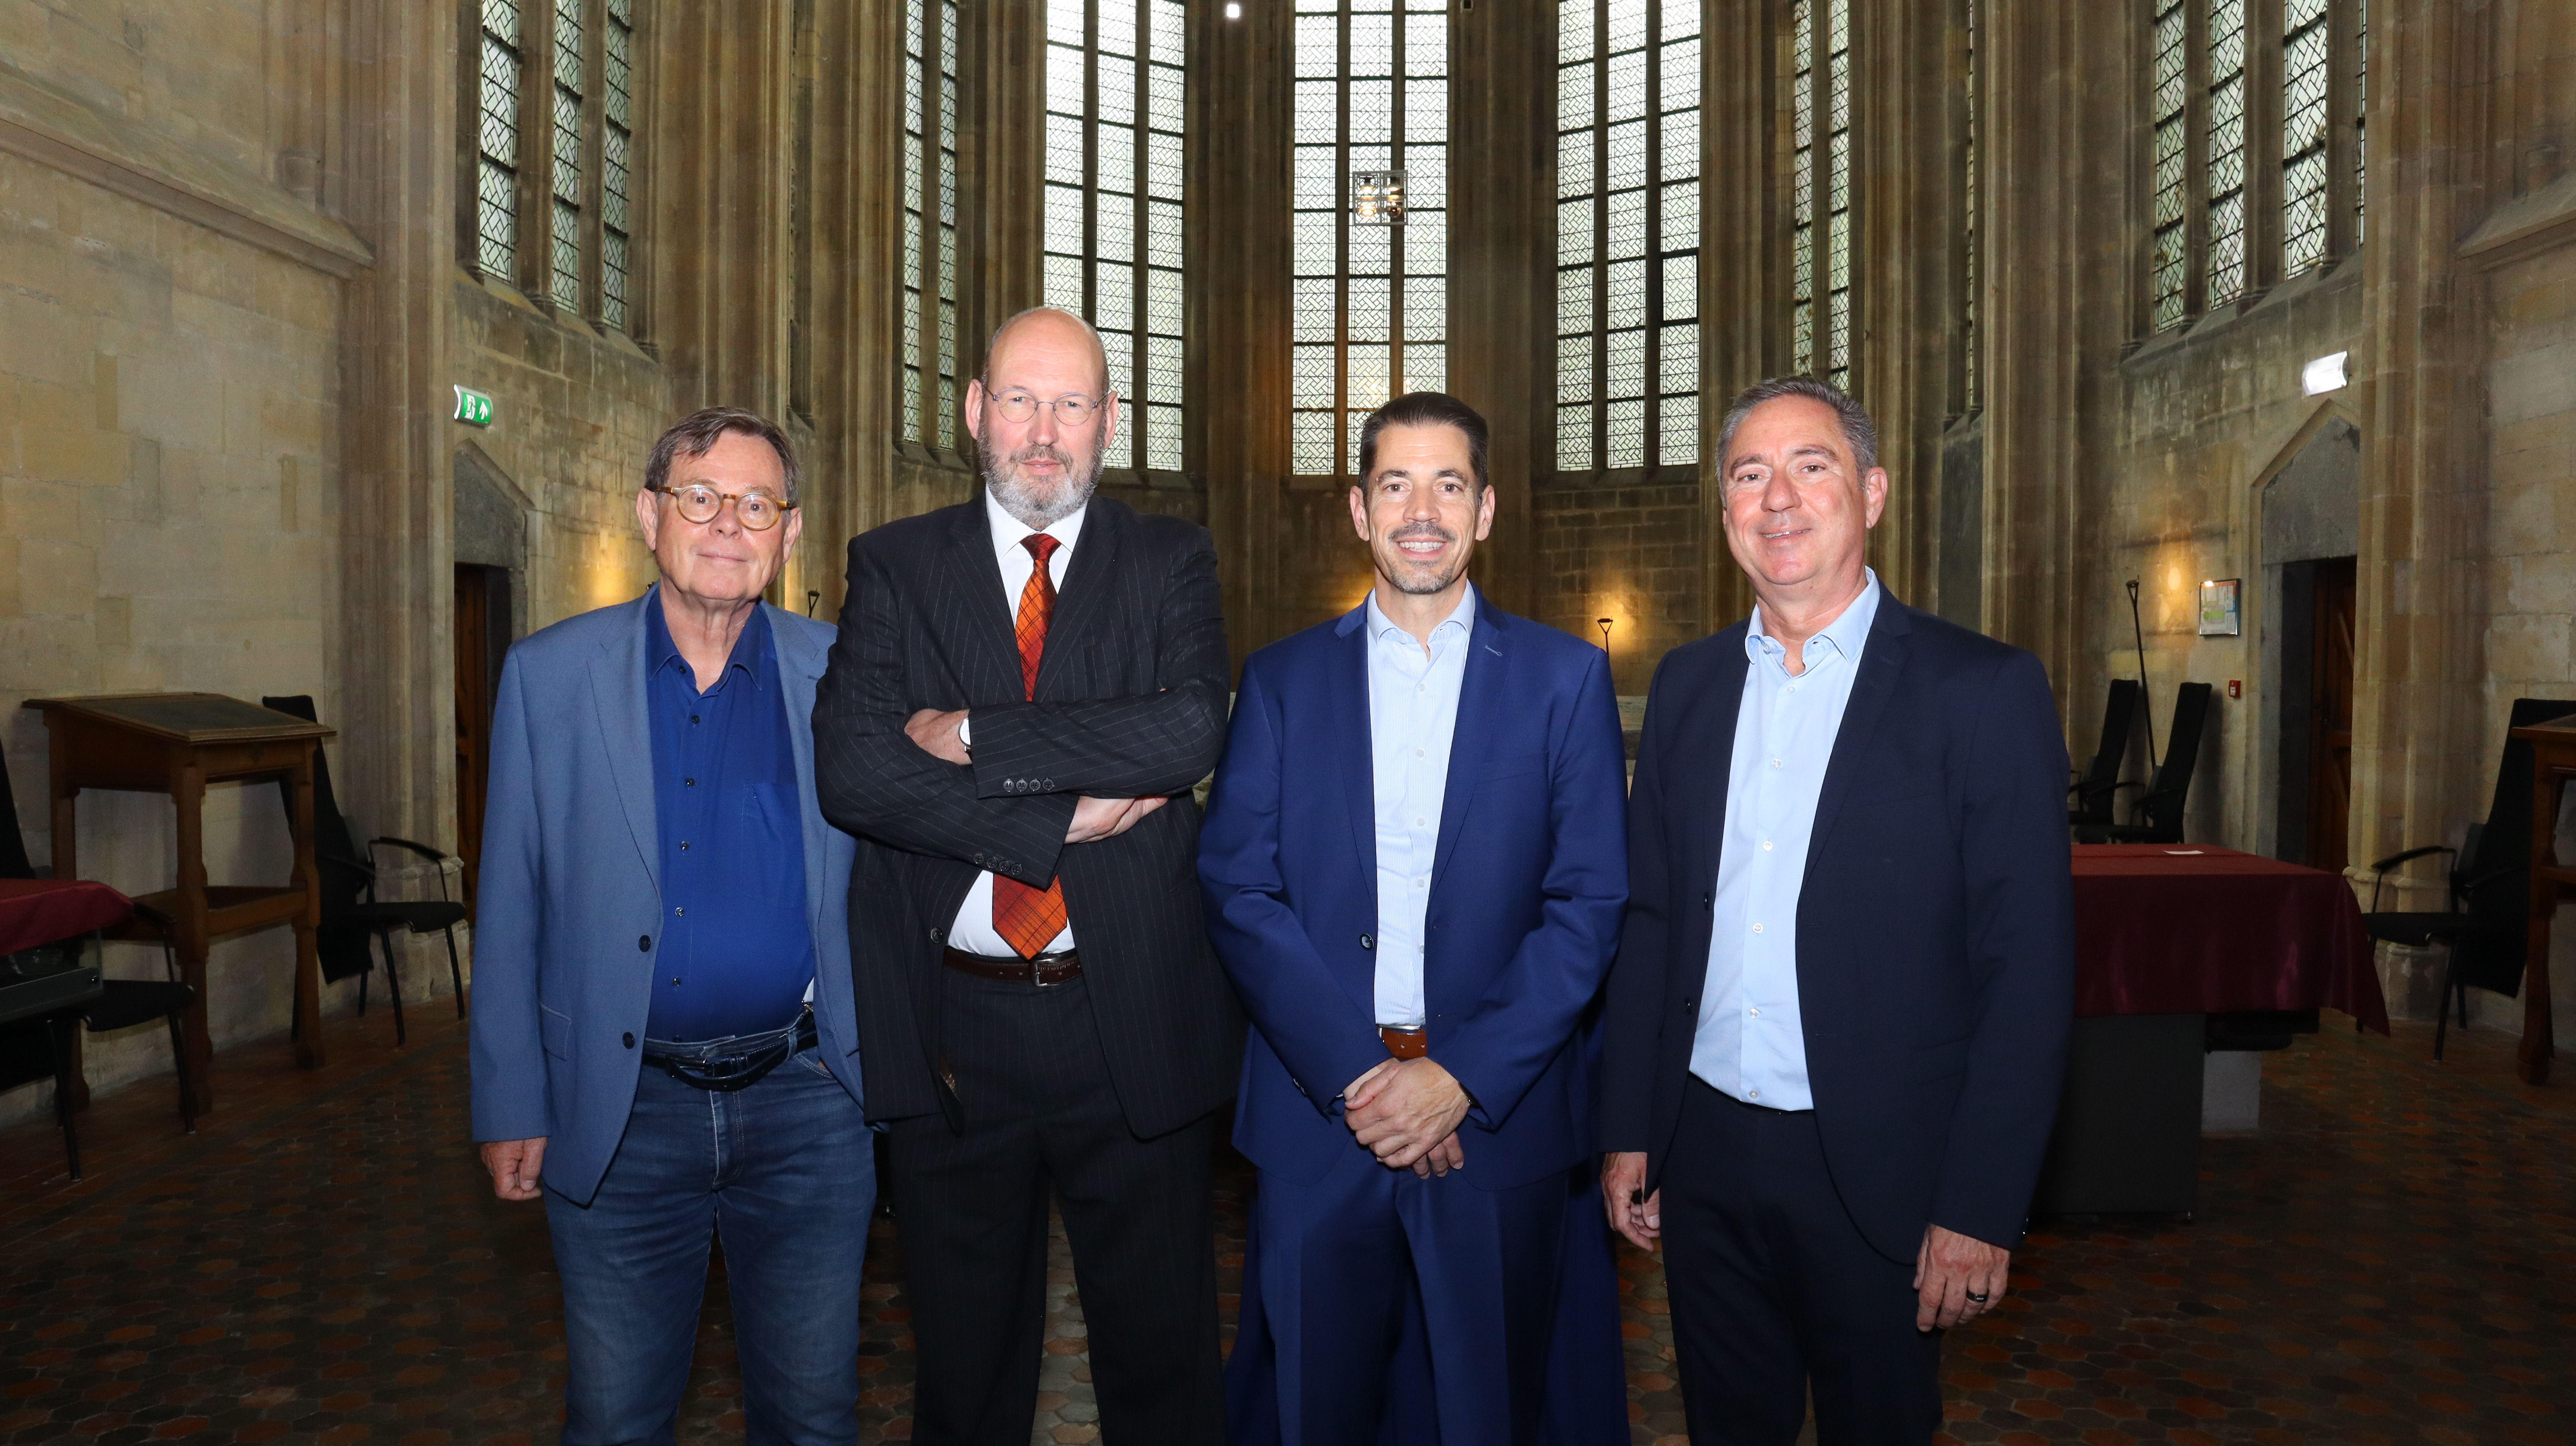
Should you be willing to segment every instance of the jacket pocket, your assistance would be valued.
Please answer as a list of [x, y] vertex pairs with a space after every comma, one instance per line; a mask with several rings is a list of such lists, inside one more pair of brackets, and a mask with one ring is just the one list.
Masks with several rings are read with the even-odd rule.
[[544, 1052], [551, 1056], [570, 1062], [572, 1057], [573, 1022], [567, 1014], [540, 1004], [541, 1039]]
[[1953, 1077], [1963, 1073], [1969, 1056], [1972, 1040], [1969, 1036], [1913, 1050], [1911, 1076], [1919, 1082]]

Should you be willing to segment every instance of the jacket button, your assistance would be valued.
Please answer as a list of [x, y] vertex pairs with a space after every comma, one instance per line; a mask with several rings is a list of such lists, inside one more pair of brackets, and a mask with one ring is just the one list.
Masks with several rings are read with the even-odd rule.
[[1702, 897], [1702, 903], [1704, 907], [1709, 907], [1713, 905], [1713, 893], [1704, 893]]
[[1695, 1008], [1695, 999], [1691, 998], [1685, 998], [1681, 1003], [1681, 1007], [1684, 1012], [1692, 1012]]
[[622, 1039], [624, 1047], [630, 1049], [635, 1048], [635, 1036], [631, 1032], [623, 1034]]
[[1365, 950], [1374, 950], [1374, 939], [1370, 934], [1364, 933], [1359, 936], [1359, 946]]
[[943, 939], [944, 931], [941, 927], [933, 926], [928, 932], [928, 936], [931, 942], [938, 943]]
[[650, 952], [651, 946], [651, 939], [649, 934], [639, 936], [638, 946], [640, 952]]

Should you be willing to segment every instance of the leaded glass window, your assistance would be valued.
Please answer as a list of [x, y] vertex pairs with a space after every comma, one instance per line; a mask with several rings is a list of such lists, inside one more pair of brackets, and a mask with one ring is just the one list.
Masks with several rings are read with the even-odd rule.
[[601, 171], [601, 319], [607, 326], [623, 330], [628, 326], [628, 288], [632, 241], [630, 170], [633, 160], [633, 84], [634, 0], [606, 0], [606, 22], [603, 37], [604, 120]]
[[2183, 0], [2155, 0], [2152, 27], [2152, 224], [2150, 306], [2152, 326], [2159, 331], [2180, 324], [2186, 317], [2188, 164], [2187, 160], [2188, 26]]
[[903, 361], [898, 436], [927, 447], [944, 448], [954, 444], [957, 399], [957, 7], [953, 0], [907, 0], [903, 169]]
[[[1366, 413], [1397, 394], [1446, 388], [1447, 18], [1442, 0], [1297, 0], [1294, 48], [1292, 243], [1291, 472], [1307, 475], [1355, 475], [1359, 430]], [[1406, 171], [1404, 220], [1400, 225], [1355, 224], [1349, 210], [1354, 171]]]
[[520, 48], [520, 11], [517, 0], [483, 0], [480, 10], [475, 233], [477, 267], [486, 274], [511, 280], [516, 264], [516, 226], [519, 111], [523, 66]]
[[2282, 182], [2284, 275], [2294, 275], [2324, 260], [2327, 242], [2330, 43], [2328, 0], [2284, 0]]
[[1792, 369], [1847, 389], [1850, 382], [1852, 331], [1852, 110], [1849, 0], [1792, 0], [1791, 187], [1792, 282]]
[[1122, 397], [1120, 429], [1103, 457], [1106, 466], [1177, 470], [1183, 466], [1183, 220], [1184, 7], [1174, 0], [1049, 0], [1043, 278], [1044, 300], [1087, 317], [1100, 332], [1109, 362], [1110, 384]]
[[1698, 0], [1560, 0], [1557, 409], [1557, 467], [1563, 471], [1693, 464], [1698, 456], [1698, 321], [1700, 25]]
[[2204, 165], [2207, 214], [2204, 264], [2207, 306], [2216, 308], [2243, 295], [2247, 279], [2245, 183], [2247, 169], [2246, 78], [2246, 0], [2206, 0], [2208, 115]]
[[583, 25], [580, 0], [560, 0], [555, 9], [551, 141], [550, 292], [557, 305], [575, 310], [580, 306], [583, 73]]

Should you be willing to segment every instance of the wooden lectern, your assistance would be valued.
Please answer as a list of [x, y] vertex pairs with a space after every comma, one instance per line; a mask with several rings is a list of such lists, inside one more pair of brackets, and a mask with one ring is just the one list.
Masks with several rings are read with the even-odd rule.
[[[207, 1023], [207, 962], [213, 938], [279, 923], [292, 924], [296, 946], [295, 1011], [298, 1062], [308, 1068], [323, 1064], [317, 936], [320, 918], [313, 812], [314, 752], [334, 729], [226, 696], [206, 692], [31, 699], [23, 705], [43, 712], [49, 733], [54, 877], [76, 879], [76, 799], [83, 787], [169, 794], [177, 807], [177, 886], [137, 897], [136, 902], [174, 919], [173, 943], [185, 979], [198, 993], [181, 1030], [196, 1112], [211, 1110], [211, 1046]], [[202, 851], [202, 805], [207, 782], [265, 776], [284, 778], [292, 798], [293, 882], [286, 886], [209, 886]], [[158, 929], [138, 917], [107, 937], [157, 943]]]
[[2526, 1018], [2518, 1053], [2518, 1073], [2527, 1084], [2546, 1084], [2555, 1050], [2548, 962], [2552, 921], [2562, 889], [2576, 885], [2576, 865], [2556, 858], [2555, 838], [2562, 791], [2576, 776], [2576, 720], [2561, 719], [2511, 730], [2511, 737], [2531, 744], [2534, 754], [2534, 802], [2532, 814], [2530, 912], [2522, 990]]

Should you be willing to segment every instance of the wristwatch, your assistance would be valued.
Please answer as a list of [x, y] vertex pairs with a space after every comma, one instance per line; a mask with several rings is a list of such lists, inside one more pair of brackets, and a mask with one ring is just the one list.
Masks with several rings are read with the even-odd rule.
[[955, 735], [959, 743], [971, 758], [973, 747], [971, 739], [971, 713], [961, 718], [956, 726]]

